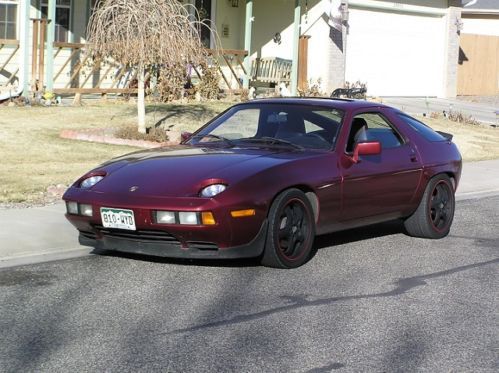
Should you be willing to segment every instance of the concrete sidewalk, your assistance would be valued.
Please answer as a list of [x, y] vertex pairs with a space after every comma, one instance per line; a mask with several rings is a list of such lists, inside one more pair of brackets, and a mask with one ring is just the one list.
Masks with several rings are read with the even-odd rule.
[[64, 217], [65, 206], [62, 202], [57, 204], [41, 207], [14, 209], [0, 209], [0, 268], [39, 262], [69, 258], [89, 254], [93, 249], [79, 245], [77, 231]]
[[[0, 209], [0, 268], [4, 267], [76, 257], [86, 255], [92, 252], [91, 248], [80, 246], [77, 239], [77, 231], [64, 217], [65, 207], [63, 203], [41, 207], [17, 209]], [[476, 198], [499, 194], [499, 160], [464, 163], [462, 176], [456, 197], [458, 201], [460, 200]]]

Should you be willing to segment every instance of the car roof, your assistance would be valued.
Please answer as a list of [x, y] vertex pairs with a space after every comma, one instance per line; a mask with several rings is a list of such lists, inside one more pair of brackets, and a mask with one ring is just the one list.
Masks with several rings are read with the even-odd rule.
[[323, 106], [327, 106], [342, 110], [350, 110], [370, 108], [381, 107], [389, 108], [390, 107], [379, 103], [362, 100], [346, 99], [323, 97], [325, 98], [317, 97], [287, 97], [285, 98], [274, 98], [256, 99], [239, 104], [237, 105], [258, 104], [285, 104]]

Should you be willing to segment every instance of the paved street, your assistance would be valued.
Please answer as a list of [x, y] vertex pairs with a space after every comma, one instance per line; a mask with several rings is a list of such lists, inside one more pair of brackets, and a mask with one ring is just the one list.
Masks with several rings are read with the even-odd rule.
[[259, 267], [249, 262], [222, 263], [157, 261], [142, 257], [92, 256], [0, 270], [0, 372], [132, 371], [211, 372], [229, 371], [262, 372], [491, 372], [499, 370], [499, 200], [497, 196], [458, 202], [455, 221], [450, 237], [436, 241], [409, 238], [402, 233], [399, 224], [393, 223], [322, 237], [317, 240], [318, 254], [309, 264], [296, 270], [278, 270]]
[[450, 99], [415, 97], [384, 97], [382, 103], [393, 106], [414, 115], [421, 115], [426, 112], [427, 116], [433, 112], [441, 113], [445, 110], [448, 114], [449, 111], [459, 112], [465, 115], [471, 115], [477, 120], [494, 125], [499, 125], [499, 95], [496, 100], [488, 103], [477, 103], [454, 99]]

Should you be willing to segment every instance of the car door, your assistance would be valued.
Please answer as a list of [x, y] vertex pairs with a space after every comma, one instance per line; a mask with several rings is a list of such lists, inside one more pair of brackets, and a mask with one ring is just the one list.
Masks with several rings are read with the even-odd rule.
[[[380, 220], [399, 217], [407, 212], [415, 193], [422, 174], [422, 167], [414, 145], [387, 119], [387, 113], [383, 113], [383, 107], [376, 110], [354, 112], [350, 125], [350, 131], [340, 165], [343, 179], [341, 221], [365, 218], [376, 217]], [[356, 142], [379, 141], [382, 149], [379, 155], [360, 156], [358, 163], [353, 162], [351, 157]]]

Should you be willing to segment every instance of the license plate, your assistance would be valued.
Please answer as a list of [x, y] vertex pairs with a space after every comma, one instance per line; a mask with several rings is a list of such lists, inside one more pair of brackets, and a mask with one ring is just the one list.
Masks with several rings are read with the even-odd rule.
[[102, 207], [100, 210], [103, 227], [130, 230], [136, 230], [134, 215], [133, 211], [124, 209], [108, 208]]

